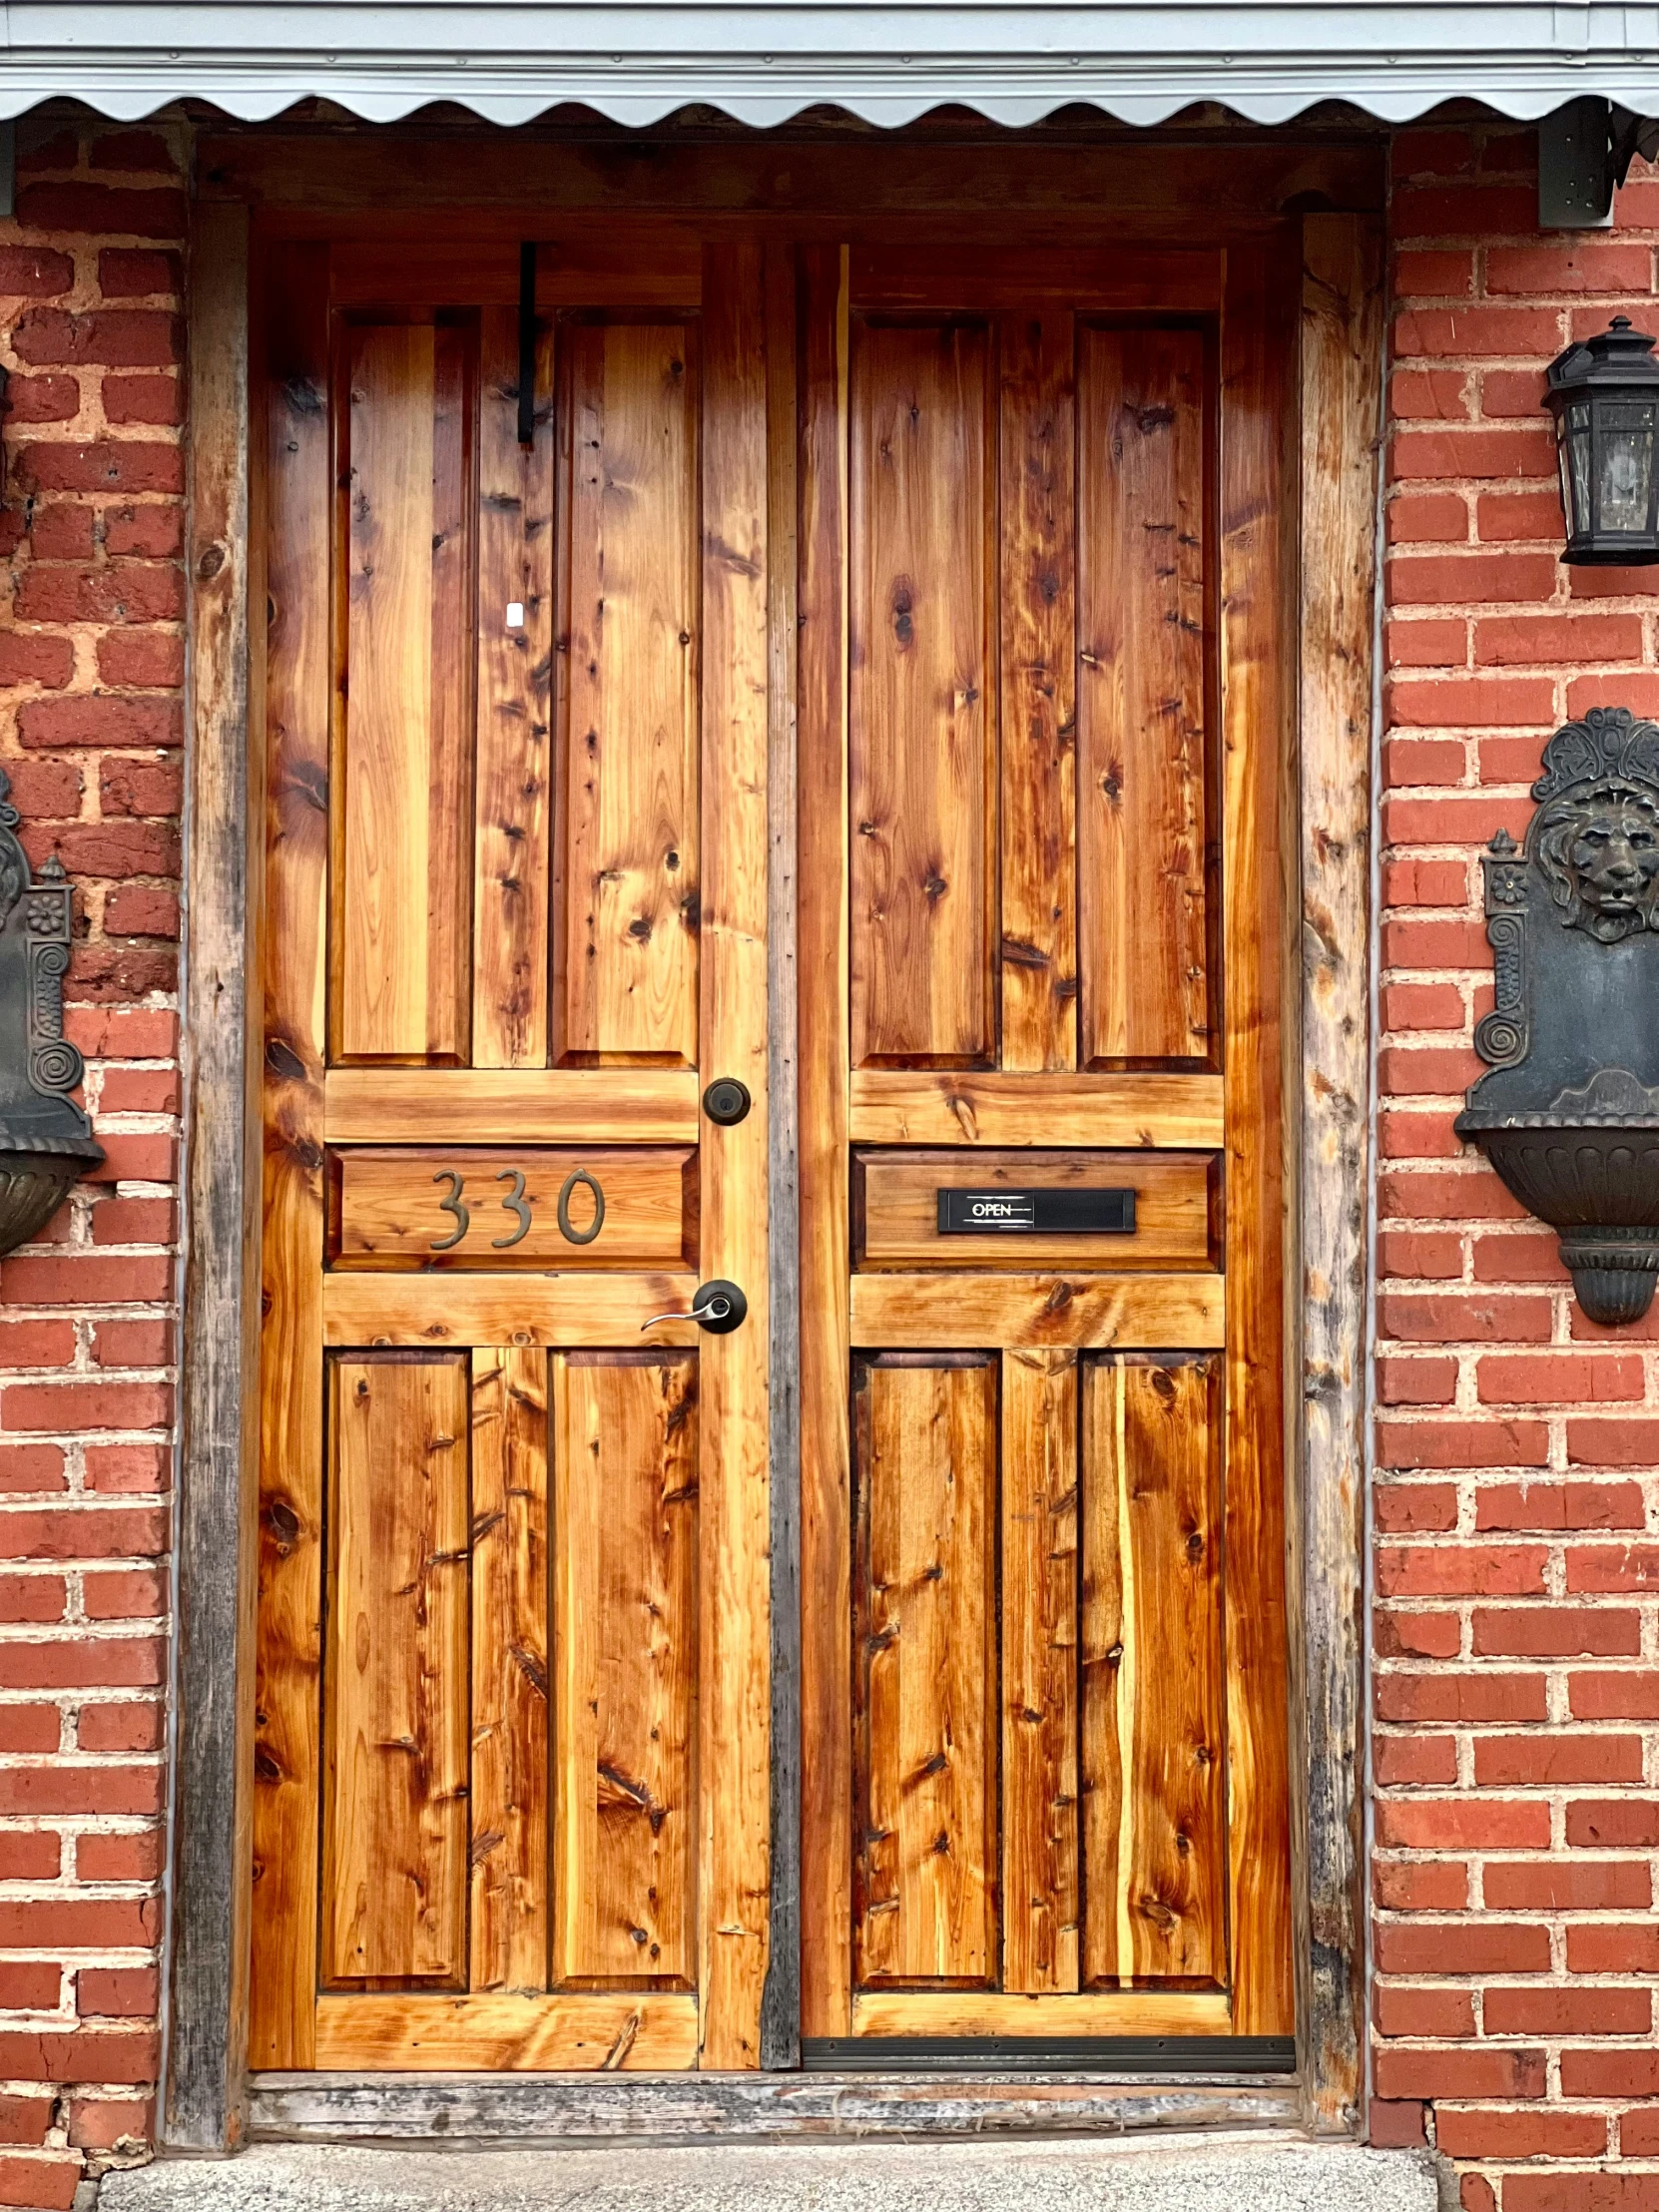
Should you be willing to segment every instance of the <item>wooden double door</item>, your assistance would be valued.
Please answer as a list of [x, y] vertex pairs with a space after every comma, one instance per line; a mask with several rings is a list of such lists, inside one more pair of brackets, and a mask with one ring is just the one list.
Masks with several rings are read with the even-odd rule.
[[[263, 259], [258, 496], [266, 563], [264, 1341], [252, 2064], [264, 2068], [754, 2068], [798, 2029], [817, 2063], [890, 2063], [924, 2043], [1122, 2057], [1127, 2037], [1290, 2033], [1283, 1487], [1280, 822], [1286, 749], [1282, 458], [1291, 374], [1278, 252], [810, 242], [639, 224], [549, 239], [525, 317], [516, 241], [273, 240]], [[776, 1836], [800, 1772], [799, 1957], [780, 1952]]]

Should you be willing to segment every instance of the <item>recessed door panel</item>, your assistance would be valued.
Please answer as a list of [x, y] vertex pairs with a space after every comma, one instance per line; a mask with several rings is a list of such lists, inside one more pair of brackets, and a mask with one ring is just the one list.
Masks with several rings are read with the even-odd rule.
[[1088, 1360], [1082, 1376], [1082, 1485], [1081, 1766], [1086, 1906], [1082, 1925], [1081, 1973], [1084, 1987], [1226, 1978], [1225, 1712], [1220, 1471], [1222, 1368], [1217, 1358], [1139, 1355]]
[[323, 1985], [392, 1980], [465, 1987], [468, 1659], [468, 1368], [463, 1358], [337, 1359], [328, 1367], [333, 1469], [328, 1514], [333, 1536], [324, 1670], [325, 1764]]
[[697, 1362], [694, 1354], [557, 1355], [553, 1374], [556, 1437], [555, 1740], [559, 1748], [555, 1833], [557, 1916], [553, 1977], [558, 1985], [644, 1984], [691, 1987], [697, 1978], [693, 1882], [696, 1849], [695, 1728], [697, 1693]]
[[983, 322], [951, 321], [918, 326], [860, 326], [853, 367], [852, 468], [854, 581], [850, 752], [853, 1063], [990, 1064], [995, 1048], [992, 938], [996, 894], [990, 872], [993, 759], [987, 691], [995, 664], [987, 563], [995, 554], [991, 335]]
[[994, 1973], [997, 1915], [995, 1579], [996, 1368], [987, 1359], [859, 1362], [853, 1380], [855, 1478], [854, 1644], [856, 1653], [857, 1813], [860, 1838], [854, 1910], [859, 1980], [866, 1983], [988, 1984]]
[[699, 848], [698, 820], [698, 386], [696, 332], [689, 324], [620, 320], [568, 325], [564, 347], [561, 428], [561, 773], [562, 825], [558, 855], [558, 1046], [562, 1064], [628, 1056], [697, 1063]]

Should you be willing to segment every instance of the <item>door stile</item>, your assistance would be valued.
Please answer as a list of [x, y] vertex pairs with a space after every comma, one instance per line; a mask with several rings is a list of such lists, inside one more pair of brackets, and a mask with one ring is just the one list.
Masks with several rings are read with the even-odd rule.
[[701, 1579], [700, 2065], [727, 2070], [759, 2067], [761, 2007], [769, 1947], [770, 1825], [770, 1440], [768, 1410], [768, 883], [769, 612], [766, 304], [763, 246], [751, 239], [706, 249], [703, 293], [703, 844], [701, 1080], [740, 1079], [754, 1104], [735, 1126], [704, 1120], [700, 1136], [705, 1275], [736, 1281], [750, 1300], [743, 1328], [702, 1339]]
[[802, 1785], [802, 2033], [814, 2037], [846, 2036], [851, 2028], [852, 1741], [850, 1628], [848, 1067], [847, 781], [848, 254], [846, 248], [812, 246], [801, 254], [801, 366], [799, 686], [799, 861], [802, 1594], [803, 1742], [812, 1748]]
[[305, 2068], [313, 2063], [320, 1784], [315, 1718], [320, 1666], [323, 1488], [322, 1333], [324, 988], [329, 751], [329, 594], [315, 588], [330, 566], [332, 498], [328, 426], [327, 246], [290, 244], [274, 250], [265, 296], [265, 496], [271, 528], [266, 652], [267, 857], [262, 944], [264, 991], [264, 1126], [262, 1407], [254, 1816], [254, 1944], [249, 2063], [253, 2069]]
[[1278, 853], [1281, 793], [1292, 757], [1286, 544], [1289, 372], [1296, 355], [1289, 319], [1295, 270], [1285, 245], [1278, 242], [1229, 249], [1221, 333], [1220, 648], [1225, 848], [1223, 934], [1228, 1226], [1225, 1561], [1231, 1954], [1236, 2034], [1286, 2035], [1294, 2024], [1291, 1936], [1284, 1491], [1278, 1472], [1285, 1454], [1282, 1096], [1282, 1003], [1285, 887], [1278, 864], [1264, 867], [1261, 855]]

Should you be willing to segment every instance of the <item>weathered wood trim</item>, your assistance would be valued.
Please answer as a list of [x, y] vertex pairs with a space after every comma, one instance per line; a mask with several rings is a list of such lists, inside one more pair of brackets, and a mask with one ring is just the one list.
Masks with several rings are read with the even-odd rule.
[[[504, 2095], [489, 2078], [419, 2084], [455, 2101], [417, 2106], [397, 2075], [374, 2082], [263, 2076], [247, 2109], [259, 2133], [445, 2133], [478, 2123], [480, 2132], [631, 2135], [677, 2129], [729, 2132], [1195, 2125], [1303, 2119], [1326, 2132], [1357, 2125], [1364, 2007], [1362, 1877], [1364, 1346], [1367, 1218], [1375, 499], [1382, 350], [1379, 230], [1371, 216], [1321, 215], [1304, 219], [1300, 554], [1300, 886], [1302, 1119], [1287, 1134], [1301, 1177], [1291, 1221], [1303, 1291], [1291, 1297], [1304, 1409], [1293, 1416], [1292, 1617], [1298, 2027], [1302, 2089], [1268, 2089], [1262, 2113], [1241, 2111], [1236, 2090], [1092, 2088], [1057, 2114], [1040, 2084], [928, 2083], [758, 2076], [748, 2083], [516, 2083], [499, 2127], [483, 2120]], [[171, 2036], [161, 2134], [176, 2148], [229, 2148], [242, 2133], [246, 1986], [251, 1513], [258, 1318], [257, 1124], [250, 1111], [244, 975], [259, 881], [246, 836], [262, 811], [246, 749], [250, 681], [246, 210], [227, 201], [200, 208], [191, 285], [190, 590], [185, 1009], [187, 1146]], [[768, 1984], [766, 2064], [785, 2064], [789, 1996], [779, 1971]], [[775, 1204], [790, 1174], [782, 1135], [767, 1170]], [[790, 1493], [790, 1460], [775, 1409], [771, 1453]], [[783, 1613], [789, 1560], [774, 1560], [774, 1592]], [[769, 749], [778, 763], [784, 733], [775, 709]], [[787, 806], [772, 813], [773, 866]], [[770, 1043], [775, 1088], [787, 1046]]]
[[786, 2071], [799, 2066], [801, 2035], [801, 1726], [800, 1503], [801, 1428], [800, 1204], [796, 897], [797, 772], [796, 678], [798, 499], [797, 461], [796, 257], [788, 247], [773, 245], [766, 255], [769, 549], [769, 847], [768, 1028], [770, 1287], [770, 1391], [772, 1666], [771, 1940], [762, 2002], [761, 2065]]
[[261, 812], [249, 783], [249, 220], [245, 208], [198, 207], [189, 279], [188, 610], [184, 990], [185, 1202], [180, 1493], [178, 1509], [171, 2028], [161, 2134], [169, 2146], [210, 2151], [233, 2147], [243, 2132], [248, 2020], [254, 1599], [252, 1572], [258, 1447], [259, 1194], [258, 1054], [249, 1049], [250, 923], [259, 859], [250, 837]]
[[370, 2142], [694, 2139], [831, 2139], [985, 2134], [1098, 2135], [1132, 2131], [1288, 2126], [1296, 2123], [1298, 2091], [1289, 2079], [1208, 2083], [1182, 2076], [1146, 2080], [931, 2078], [869, 2074], [688, 2074], [684, 2076], [439, 2074], [321, 2075], [289, 2072], [253, 2077], [252, 2129], [259, 2140]]
[[1383, 314], [1380, 224], [1367, 216], [1323, 214], [1305, 217], [1301, 364], [1301, 1056], [1300, 1206], [1301, 1449], [1290, 1454], [1301, 1496], [1292, 1500], [1293, 1729], [1293, 1826], [1303, 1854], [1296, 1884], [1298, 2044], [1307, 2125], [1325, 2132], [1359, 2127], [1365, 1994], [1363, 1804], [1364, 1667], [1363, 1586], [1369, 1128], [1373, 670]]
[[813, 246], [801, 255], [799, 514], [798, 777], [799, 1096], [803, 1733], [816, 1750], [802, 1780], [802, 2023], [804, 2035], [841, 2035], [850, 2025], [852, 1846], [849, 1352], [846, 1008], [848, 947], [846, 864], [848, 374], [848, 258], [844, 249]]
[[[467, 124], [448, 129], [422, 119], [343, 134], [336, 125], [215, 130], [201, 141], [202, 191], [215, 199], [247, 199], [295, 224], [371, 211], [377, 226], [413, 213], [423, 236], [520, 237], [526, 210], [556, 209], [561, 237], [588, 212], [633, 217], [649, 213], [740, 228], [771, 220], [788, 236], [826, 243], [864, 236], [889, 245], [947, 214], [970, 217], [977, 235], [1029, 247], [1169, 243], [1185, 247], [1274, 229], [1286, 208], [1316, 193], [1328, 207], [1380, 208], [1385, 176], [1381, 132], [1322, 139], [1288, 128], [1252, 133], [1114, 131], [1091, 124], [1070, 140], [1051, 131], [1016, 139], [984, 124], [958, 123], [947, 137], [866, 131], [750, 133], [740, 129], [707, 144], [547, 124], [509, 133]], [[1018, 164], [1018, 189], [1009, 191], [1007, 155]]]

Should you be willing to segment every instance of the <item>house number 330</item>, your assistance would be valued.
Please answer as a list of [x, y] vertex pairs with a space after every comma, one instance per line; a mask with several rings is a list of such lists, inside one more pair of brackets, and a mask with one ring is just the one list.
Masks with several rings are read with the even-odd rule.
[[[555, 1209], [560, 1234], [571, 1244], [581, 1246], [593, 1243], [602, 1231], [607, 1206], [600, 1181], [584, 1168], [569, 1174], [560, 1189]], [[434, 1173], [433, 1183], [449, 1185], [446, 1193], [437, 1201], [441, 1211], [450, 1216], [455, 1226], [448, 1234], [430, 1241], [429, 1248], [434, 1253], [452, 1250], [466, 1240], [471, 1227], [471, 1207], [466, 1203], [464, 1178], [452, 1169]], [[506, 1235], [489, 1240], [492, 1250], [506, 1250], [520, 1243], [531, 1228], [534, 1197], [526, 1198], [524, 1173], [511, 1167], [496, 1174], [495, 1182], [510, 1184], [510, 1190], [498, 1200], [501, 1208], [513, 1218], [515, 1225]], [[579, 1228], [572, 1218], [572, 1195], [583, 1185], [591, 1195], [592, 1215], [587, 1225]]]

